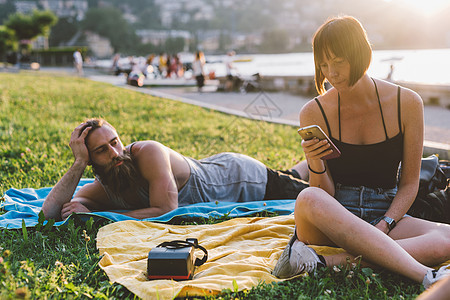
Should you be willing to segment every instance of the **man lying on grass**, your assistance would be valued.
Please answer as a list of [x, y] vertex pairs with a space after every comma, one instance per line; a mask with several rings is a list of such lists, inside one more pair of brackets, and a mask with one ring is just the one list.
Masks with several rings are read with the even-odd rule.
[[[222, 153], [200, 160], [185, 157], [173, 150], [155, 141], [138, 141], [124, 147], [114, 127], [102, 119], [90, 119], [75, 128], [71, 136], [70, 144], [75, 160], [71, 167], [50, 192], [43, 205], [42, 210], [46, 218], [58, 220], [64, 219], [74, 212], [84, 212], [114, 210], [130, 210], [122, 214], [139, 219], [159, 216], [180, 207], [195, 203], [216, 201], [241, 202], [260, 200], [295, 199], [300, 191], [309, 186], [301, 179], [300, 174], [308, 174], [305, 163], [298, 164], [288, 171], [276, 171], [268, 168], [260, 162], [245, 155], [234, 153]], [[92, 165], [96, 178], [95, 182], [85, 185], [71, 198], [87, 165]]]

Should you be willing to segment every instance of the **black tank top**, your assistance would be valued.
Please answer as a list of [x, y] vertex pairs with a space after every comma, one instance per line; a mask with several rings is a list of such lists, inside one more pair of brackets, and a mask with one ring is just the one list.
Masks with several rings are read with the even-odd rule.
[[322, 106], [316, 97], [315, 99], [324, 118], [331, 140], [341, 151], [341, 156], [327, 161], [328, 167], [335, 183], [339, 183], [346, 186], [364, 186], [372, 188], [394, 188], [397, 184], [397, 173], [399, 164], [402, 159], [403, 149], [403, 136], [401, 124], [400, 95], [400, 87], [398, 87], [397, 99], [398, 107], [398, 120], [399, 132], [396, 136], [389, 138], [387, 133], [380, 100], [375, 80], [374, 82], [382, 120], [386, 138], [386, 140], [375, 144], [361, 145], [345, 143], [341, 141], [340, 102], [339, 94], [338, 96], [339, 141], [332, 137], [330, 127], [326, 116]]

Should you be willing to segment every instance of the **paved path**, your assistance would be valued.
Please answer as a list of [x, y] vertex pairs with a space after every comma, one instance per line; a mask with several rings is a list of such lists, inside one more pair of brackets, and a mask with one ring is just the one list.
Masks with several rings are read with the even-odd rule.
[[[135, 88], [125, 84], [125, 79], [121, 76], [97, 75], [90, 75], [89, 78], [96, 81], [106, 82], [114, 85], [132, 89], [143, 93], [201, 106], [220, 111], [241, 116], [273, 122], [298, 126], [298, 114], [302, 106], [310, 99], [303, 96], [279, 92], [275, 93], [249, 93], [245, 94], [232, 92], [231, 93], [217, 92], [215, 86], [206, 86], [203, 92], [199, 93], [191, 80], [167, 80], [147, 81], [147, 83], [152, 85], [139, 88]], [[438, 153], [442, 159], [450, 159], [450, 110], [439, 106], [425, 106], [424, 110], [425, 130], [424, 154]], [[178, 83], [180, 86], [173, 86]]]
[[[85, 76], [91, 80], [103, 82], [148, 94], [204, 107], [235, 115], [289, 125], [298, 126], [298, 114], [301, 108], [309, 99], [302, 96], [285, 93], [251, 93], [245, 94], [216, 92], [214, 86], [206, 86], [203, 93], [199, 93], [194, 86], [195, 81], [180, 79], [146, 80], [147, 87], [137, 88], [126, 85], [124, 76], [103, 75], [93, 69], [85, 68]], [[424, 154], [438, 153], [442, 159], [450, 159], [450, 110], [439, 106], [424, 106], [425, 133]], [[61, 72], [69, 74], [74, 74], [73, 68], [42, 68], [41, 71], [54, 72]]]

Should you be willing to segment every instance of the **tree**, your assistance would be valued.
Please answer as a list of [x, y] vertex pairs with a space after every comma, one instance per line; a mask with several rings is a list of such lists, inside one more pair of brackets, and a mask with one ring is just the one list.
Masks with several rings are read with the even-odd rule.
[[180, 52], [184, 50], [185, 42], [183, 38], [181, 37], [177, 37], [175, 38], [168, 38], [165, 43], [165, 47], [164, 48], [166, 52], [171, 53], [176, 53]]
[[261, 48], [262, 52], [267, 53], [282, 53], [287, 51], [288, 44], [289, 42], [289, 38], [288, 34], [285, 30], [281, 29], [276, 29], [268, 31], [267, 31], [263, 33], [263, 40], [261, 46]]
[[10, 15], [16, 11], [15, 5], [13, 0], [8, 0], [1, 4], [0, 5], [0, 24], [4, 24], [3, 23], [8, 17]]
[[14, 32], [10, 29], [5, 26], [0, 26], [0, 61], [5, 62], [6, 60], [6, 56], [8, 52], [9, 51], [13, 50], [14, 46]]
[[76, 21], [71, 18], [60, 18], [54, 27], [52, 27], [51, 33], [49, 37], [49, 42], [50, 46], [60, 46], [65, 44], [77, 33], [79, 25]]
[[32, 14], [28, 15], [20, 13], [16, 13], [10, 16], [6, 22], [5, 21], [5, 26], [14, 31], [15, 36], [18, 41], [20, 46], [26, 48], [30, 45], [29, 41], [30, 41], [41, 35], [48, 36], [50, 29], [57, 21], [57, 17], [50, 11], [42, 11], [34, 10]]
[[121, 11], [113, 7], [102, 7], [100, 8], [94, 8], [88, 10], [82, 23], [83, 30], [94, 32], [110, 40], [112, 46], [116, 52], [129, 53], [138, 47], [141, 42], [130, 25], [124, 18]]

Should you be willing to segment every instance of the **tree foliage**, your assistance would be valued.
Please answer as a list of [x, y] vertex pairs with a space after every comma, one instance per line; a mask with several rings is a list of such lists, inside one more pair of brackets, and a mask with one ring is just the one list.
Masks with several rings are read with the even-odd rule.
[[3, 23], [9, 16], [10, 15], [16, 11], [15, 5], [13, 0], [8, 0], [0, 4], [0, 24], [4, 24]]
[[174, 38], [170, 38], [166, 40], [164, 50], [169, 53], [176, 53], [180, 52], [184, 50], [185, 42], [184, 38], [180, 37], [176, 37]]
[[136, 29], [162, 29], [160, 14], [160, 9], [159, 5], [156, 5], [154, 0], [109, 0], [109, 4], [113, 6], [118, 8], [123, 11], [128, 11], [132, 13], [137, 18], [135, 23], [131, 25]]
[[5, 23], [7, 27], [14, 31], [15, 35], [18, 40], [31, 40], [35, 38], [40, 35], [48, 36], [51, 27], [56, 23], [58, 19], [53, 12], [49, 11], [42, 11], [34, 10], [31, 15], [27, 14], [17, 13], [11, 15]]
[[109, 39], [113, 48], [117, 52], [127, 53], [137, 45], [140, 41], [128, 22], [124, 18], [121, 11], [113, 7], [103, 7], [99, 8], [92, 8], [87, 11], [85, 18], [82, 22], [82, 26], [83, 30], [94, 32]]
[[4, 61], [5, 59], [6, 53], [14, 48], [14, 32], [10, 29], [5, 26], [0, 26], [0, 61]]
[[56, 25], [52, 27], [51, 32], [49, 38], [49, 42], [50, 46], [59, 46], [63, 45], [69, 41], [77, 32], [79, 28], [78, 22], [70, 18], [60, 18], [56, 24]]
[[285, 52], [288, 47], [289, 39], [288, 34], [285, 30], [281, 29], [275, 29], [273, 30], [265, 31], [263, 34], [263, 39], [262, 43], [260, 47], [262, 52], [269, 53], [281, 53]]

